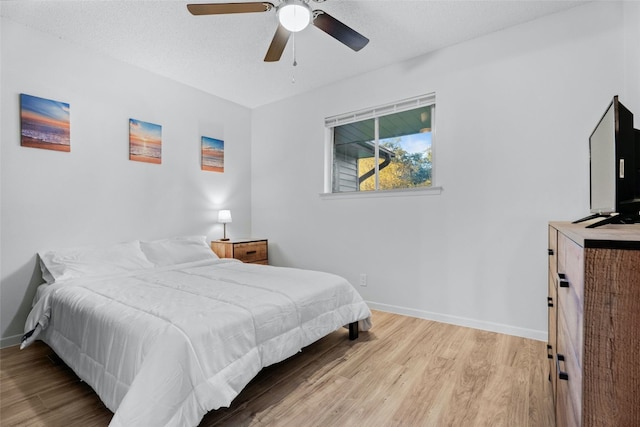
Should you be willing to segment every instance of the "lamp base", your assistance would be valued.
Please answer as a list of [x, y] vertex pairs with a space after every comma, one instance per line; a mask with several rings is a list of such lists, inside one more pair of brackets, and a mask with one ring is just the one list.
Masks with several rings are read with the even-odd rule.
[[222, 241], [228, 241], [231, 239], [227, 238], [222, 238], [218, 240]]

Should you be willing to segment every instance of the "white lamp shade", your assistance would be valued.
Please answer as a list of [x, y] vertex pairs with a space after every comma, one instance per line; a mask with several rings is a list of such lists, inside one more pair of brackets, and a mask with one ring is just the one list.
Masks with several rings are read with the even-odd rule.
[[288, 0], [284, 5], [279, 8], [278, 13], [279, 22], [284, 28], [291, 32], [297, 32], [302, 30], [308, 26], [311, 20], [311, 11], [305, 3], [295, 0]]
[[232, 219], [230, 210], [220, 210], [218, 214], [218, 222], [221, 223], [231, 223]]

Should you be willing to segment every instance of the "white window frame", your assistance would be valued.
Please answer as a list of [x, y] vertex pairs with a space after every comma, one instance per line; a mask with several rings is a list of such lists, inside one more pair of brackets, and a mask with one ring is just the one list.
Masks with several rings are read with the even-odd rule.
[[[324, 182], [324, 192], [319, 195], [324, 199], [339, 198], [350, 198], [416, 195], [436, 195], [442, 193], [442, 187], [436, 185], [436, 100], [435, 93], [427, 94], [379, 106], [333, 116], [325, 118], [325, 150], [324, 163], [325, 167]], [[375, 131], [375, 164], [378, 164], [379, 151], [378, 150], [379, 138], [378, 119], [383, 116], [422, 107], [432, 105], [432, 147], [432, 164], [431, 179], [432, 185], [428, 187], [423, 187], [400, 189], [339, 192], [334, 193], [332, 185], [333, 173], [333, 155], [334, 135], [333, 128], [343, 125], [373, 118], [376, 122]], [[375, 174], [376, 188], [379, 188], [379, 171], [376, 167]]]

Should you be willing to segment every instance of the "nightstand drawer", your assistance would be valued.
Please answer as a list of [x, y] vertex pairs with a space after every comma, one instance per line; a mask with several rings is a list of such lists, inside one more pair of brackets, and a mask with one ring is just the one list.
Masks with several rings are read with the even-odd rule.
[[267, 259], [267, 241], [262, 241], [258, 242], [244, 243], [234, 244], [234, 258], [235, 258], [244, 262], [253, 262], [262, 261]]
[[268, 265], [268, 241], [265, 239], [241, 239], [239, 240], [229, 240], [225, 241], [221, 240], [211, 242], [211, 249], [221, 258], [234, 258], [247, 263], [263, 264]]

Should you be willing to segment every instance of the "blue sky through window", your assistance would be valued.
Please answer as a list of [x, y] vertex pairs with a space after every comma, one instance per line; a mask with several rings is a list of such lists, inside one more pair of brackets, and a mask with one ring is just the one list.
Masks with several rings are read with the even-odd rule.
[[405, 135], [398, 138], [396, 137], [379, 140], [381, 145], [387, 142], [392, 142], [397, 141], [402, 148], [406, 151], [411, 154], [416, 153], [425, 153], [431, 148], [432, 138], [432, 132], [425, 132], [423, 133], [418, 133], [409, 135]]

